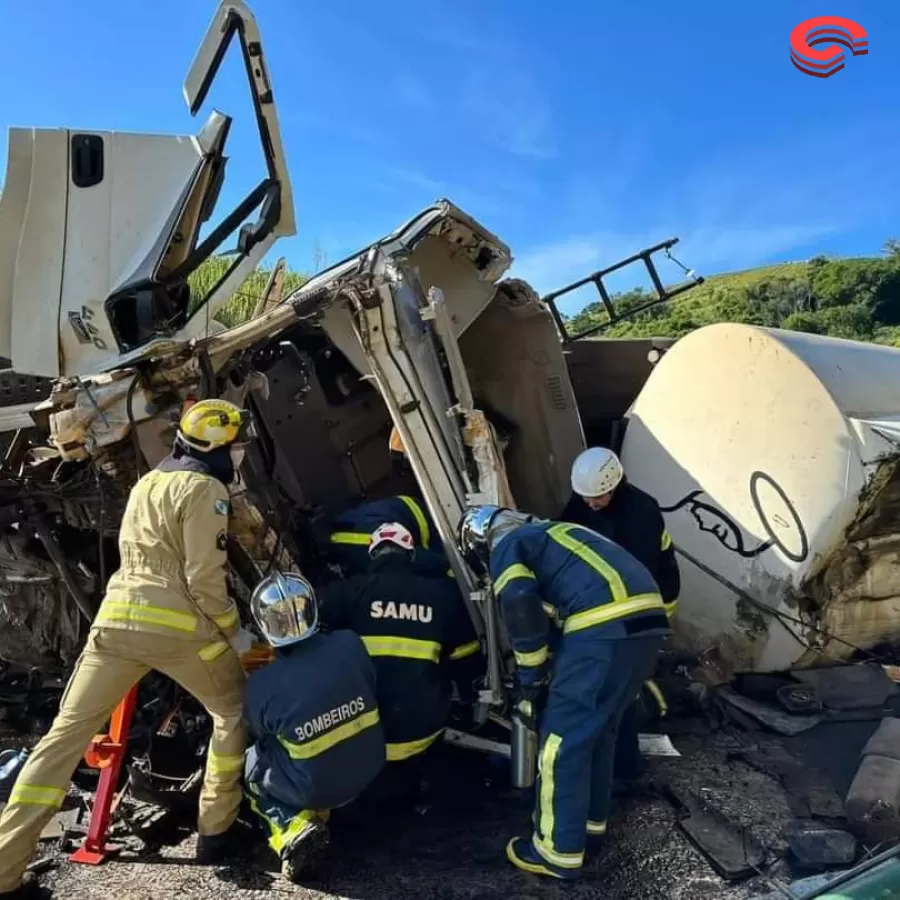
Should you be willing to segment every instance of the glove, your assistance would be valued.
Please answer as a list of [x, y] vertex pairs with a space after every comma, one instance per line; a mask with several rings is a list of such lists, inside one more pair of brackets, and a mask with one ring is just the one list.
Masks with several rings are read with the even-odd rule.
[[239, 657], [248, 652], [256, 641], [255, 635], [241, 627], [237, 634], [233, 637], [229, 639], [229, 643], [234, 651]]
[[239, 657], [241, 665], [247, 675], [265, 666], [272, 662], [274, 658], [274, 653], [271, 647], [265, 644], [256, 643], [250, 650]]
[[537, 678], [537, 679], [524, 682], [520, 679], [517, 683], [515, 693], [515, 701], [517, 704], [521, 701], [529, 701], [536, 705], [543, 700], [548, 685], [547, 678]]
[[544, 704], [547, 685], [545, 681], [540, 680], [523, 685], [519, 683], [514, 698], [514, 711], [527, 727], [533, 730], [537, 730], [537, 722], [540, 711]]

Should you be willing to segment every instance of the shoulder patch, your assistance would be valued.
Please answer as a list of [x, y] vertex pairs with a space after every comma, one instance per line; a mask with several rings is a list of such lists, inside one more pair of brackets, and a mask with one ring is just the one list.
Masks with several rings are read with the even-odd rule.
[[225, 551], [227, 548], [227, 535], [224, 530], [219, 532], [216, 538], [216, 545], [218, 550]]
[[223, 515], [228, 515], [230, 505], [228, 500], [217, 499], [214, 505], [216, 514]]

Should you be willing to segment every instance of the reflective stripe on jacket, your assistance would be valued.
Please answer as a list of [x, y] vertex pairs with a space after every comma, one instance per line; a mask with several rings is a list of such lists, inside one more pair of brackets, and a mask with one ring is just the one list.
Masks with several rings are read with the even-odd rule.
[[378, 702], [388, 744], [388, 760], [400, 760], [419, 754], [437, 739], [448, 721], [451, 705], [451, 683], [455, 682], [463, 702], [474, 699], [473, 682], [485, 672], [479, 640], [456, 582], [439, 575], [428, 577], [419, 574], [405, 553], [389, 553], [373, 559], [366, 574], [328, 584], [319, 593], [321, 617], [329, 627], [349, 629], [359, 634], [375, 665]]
[[358, 635], [340, 629], [328, 634], [318, 634], [278, 652], [275, 661], [251, 674], [245, 690], [244, 715], [253, 744], [245, 766], [245, 779], [251, 790], [257, 785], [260, 791], [298, 809], [331, 809], [353, 800], [377, 775], [385, 761], [384, 735], [375, 696], [375, 669]]
[[94, 626], [157, 633], [176, 639], [187, 639], [204, 642], [203, 658], [211, 659], [228, 649], [227, 639], [239, 632], [239, 614], [226, 589], [226, 541], [229, 512], [229, 492], [223, 483], [213, 476], [193, 470], [156, 471], [144, 475], [130, 492], [119, 534], [120, 567], [109, 580]]
[[331, 543], [356, 545], [368, 547], [370, 534], [381, 525], [387, 522], [396, 522], [407, 528], [414, 537], [417, 547], [427, 550], [431, 549], [433, 542], [436, 548], [441, 548], [434, 525], [423, 501], [407, 495], [399, 495], [365, 503], [346, 511], [337, 517], [332, 524]]
[[655, 581], [645, 567], [619, 546], [586, 528], [571, 523], [543, 521], [519, 527], [502, 538], [490, 556], [490, 573], [510, 636], [520, 674], [527, 680], [530, 671], [535, 677], [548, 660], [551, 621], [565, 636], [590, 630], [610, 639], [624, 638], [634, 634], [664, 634], [669, 632], [663, 604]]

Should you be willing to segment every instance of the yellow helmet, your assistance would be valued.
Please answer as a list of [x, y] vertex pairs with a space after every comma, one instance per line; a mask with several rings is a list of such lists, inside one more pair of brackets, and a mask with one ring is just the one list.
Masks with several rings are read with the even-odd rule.
[[396, 426], [395, 425], [392, 429], [389, 440], [389, 449], [391, 453], [405, 454], [406, 452], [404, 443]]
[[179, 426], [179, 437], [189, 446], [199, 451], [208, 452], [238, 442], [249, 440], [256, 437], [252, 413], [227, 401], [219, 399], [205, 399], [192, 404], [183, 414]]

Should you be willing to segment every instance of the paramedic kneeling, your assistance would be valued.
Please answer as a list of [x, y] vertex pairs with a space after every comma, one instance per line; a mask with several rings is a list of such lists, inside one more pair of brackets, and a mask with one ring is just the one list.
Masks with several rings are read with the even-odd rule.
[[388, 765], [365, 799], [374, 804], [414, 802], [424, 771], [427, 752], [441, 736], [451, 714], [452, 688], [455, 684], [462, 707], [475, 702], [477, 680], [483, 676], [485, 665], [477, 635], [456, 583], [440, 574], [427, 577], [414, 567], [418, 548], [411, 533], [400, 523], [388, 522], [373, 530], [369, 546], [370, 563], [367, 573], [326, 585], [321, 592], [322, 617], [328, 628], [348, 628], [359, 635], [373, 660], [377, 678], [377, 696], [386, 736]]
[[283, 874], [294, 882], [317, 866], [329, 841], [328, 811], [353, 801], [381, 770], [385, 762], [385, 742], [376, 701], [374, 667], [360, 638], [348, 630], [319, 634], [317, 601], [311, 585], [298, 574], [277, 572], [263, 580], [250, 598], [253, 616], [264, 636], [276, 650], [276, 660], [249, 676], [245, 693], [245, 720], [252, 745], [248, 751], [243, 775], [251, 806], [268, 826], [270, 847], [280, 856]]

